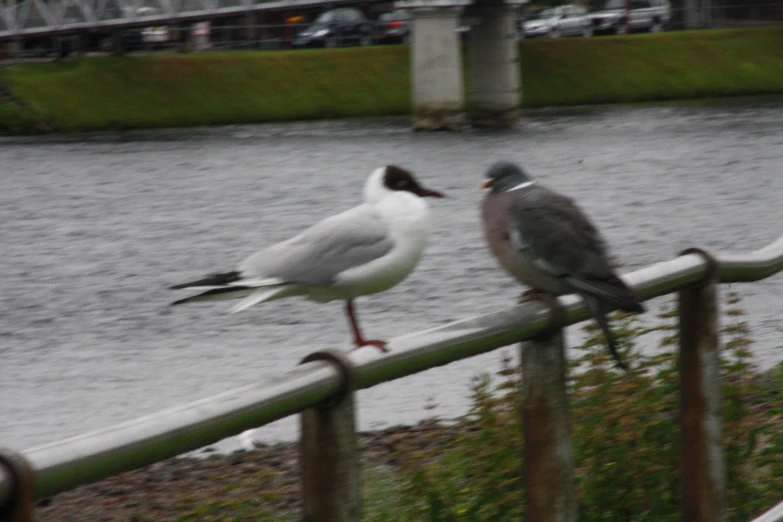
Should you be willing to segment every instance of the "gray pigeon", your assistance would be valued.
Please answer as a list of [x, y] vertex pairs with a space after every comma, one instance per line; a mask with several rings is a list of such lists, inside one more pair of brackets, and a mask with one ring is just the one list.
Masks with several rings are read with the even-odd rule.
[[602, 329], [611, 352], [619, 367], [627, 369], [617, 353], [616, 343], [605, 314], [613, 308], [629, 312], [642, 313], [644, 308], [632, 290], [616, 275], [609, 262], [605, 243], [598, 231], [573, 200], [536, 183], [518, 166], [509, 162], [496, 162], [486, 173], [488, 179], [481, 187], [490, 189], [482, 202], [482, 215], [486, 238], [492, 252], [506, 271], [518, 280], [538, 291], [557, 296], [576, 292], [584, 299], [593, 317]]

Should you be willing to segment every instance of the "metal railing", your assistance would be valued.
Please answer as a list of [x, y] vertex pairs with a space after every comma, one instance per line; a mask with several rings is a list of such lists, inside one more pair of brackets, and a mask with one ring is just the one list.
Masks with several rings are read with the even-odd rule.
[[759, 517], [753, 520], [752, 522], [779, 522], [783, 521], [783, 501]]
[[[0, 451], [0, 515], [13, 511], [18, 516], [7, 520], [25, 521], [32, 501], [193, 450], [296, 413], [301, 413], [301, 444], [303, 499], [306, 520], [351, 522], [360, 520], [358, 461], [353, 392], [519, 342], [522, 346], [527, 508], [529, 521], [576, 520], [574, 482], [565, 388], [565, 359], [561, 328], [588, 318], [588, 313], [580, 298], [572, 295], [549, 301], [530, 301], [513, 308], [392, 339], [385, 355], [369, 348], [350, 352], [331, 350], [310, 354], [299, 366], [255, 384], [90, 433], [16, 453]], [[758, 281], [783, 270], [783, 236], [769, 246], [745, 255], [712, 255], [694, 248], [673, 259], [623, 276], [644, 301], [677, 291], [680, 298], [680, 353], [683, 445], [681, 451], [684, 519], [693, 522], [723, 520], [725, 493], [720, 433], [717, 351], [717, 283]], [[779, 506], [756, 522], [783, 521], [783, 507]]]
[[[356, 5], [354, 0], [189, 0], [177, 3], [153, 0], [158, 7], [140, 7], [130, 0], [119, 0], [117, 11], [107, 9], [105, 0], [74, 0], [68, 3], [61, 0], [25, 0], [23, 9], [13, 2], [0, 2], [0, 60], [7, 58], [64, 57], [72, 54], [163, 51], [172, 52], [251, 49], [268, 50], [291, 49], [297, 36], [316, 12], [343, 5]], [[665, 29], [764, 27], [783, 24], [783, 0], [756, 0], [751, 4], [730, 1], [726, 3], [703, 2], [698, 6], [674, 1]], [[390, 8], [378, 0], [376, 4], [361, 7], [371, 19], [366, 23], [373, 28], [370, 43], [409, 41], [407, 20], [402, 35], [397, 31], [387, 32], [388, 22], [374, 18], [381, 12]], [[282, 13], [297, 14], [300, 22], [284, 22]], [[469, 36], [470, 19], [464, 20], [459, 32]], [[336, 45], [359, 44], [359, 39], [349, 39]], [[517, 23], [520, 34], [524, 16], [521, 11]], [[604, 33], [614, 30], [603, 28]]]
[[62, 0], [12, 0], [0, 2], [0, 40], [27, 36], [74, 33], [88, 30], [121, 28], [194, 22], [229, 17], [241, 17], [256, 13], [313, 8], [326, 8], [346, 3], [351, 0], [184, 0], [180, 3], [163, 0], [151, 0], [144, 6], [152, 8], [139, 13], [139, 2], [132, 0], [122, 0], [112, 3], [102, 0], [72, 0], [67, 2]]

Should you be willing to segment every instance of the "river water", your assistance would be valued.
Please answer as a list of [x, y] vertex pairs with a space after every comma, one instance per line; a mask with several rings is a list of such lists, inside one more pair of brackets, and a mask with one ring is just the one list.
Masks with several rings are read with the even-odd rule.
[[[358, 204], [365, 177], [378, 166], [393, 163], [412, 169], [428, 187], [447, 192], [448, 199], [431, 201], [435, 229], [429, 250], [416, 272], [396, 289], [357, 301], [363, 326], [369, 336], [385, 338], [510, 306], [521, 289], [497, 268], [485, 249], [478, 216], [479, 185], [487, 165], [500, 158], [520, 162], [544, 184], [575, 197], [603, 231], [624, 272], [669, 259], [686, 247], [699, 246], [715, 251], [747, 252], [764, 246], [783, 234], [783, 100], [709, 104], [592, 108], [529, 112], [519, 129], [511, 132], [412, 133], [404, 120], [290, 124], [40, 138], [16, 138], [0, 141], [0, 288], [0, 445], [21, 449], [106, 426], [230, 389], [287, 369], [316, 348], [346, 346], [350, 338], [340, 303], [320, 305], [296, 298], [261, 305], [240, 314], [227, 314], [230, 303], [210, 303], [173, 308], [166, 306], [176, 295], [166, 287], [212, 271], [232, 268], [237, 261], [265, 245], [289, 237], [319, 219]], [[360, 392], [359, 422], [363, 429], [416, 421], [430, 414], [451, 417], [466, 411], [471, 376], [496, 369], [509, 348]], [[755, 340], [753, 351], [762, 368], [783, 360], [783, 275], [764, 282], [737, 285]], [[294, 422], [286, 419], [258, 430], [257, 437], [267, 440], [293, 437]]]

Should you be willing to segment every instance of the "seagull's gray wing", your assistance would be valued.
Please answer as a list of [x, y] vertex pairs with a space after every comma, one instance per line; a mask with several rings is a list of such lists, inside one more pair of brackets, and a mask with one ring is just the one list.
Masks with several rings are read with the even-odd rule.
[[395, 245], [389, 233], [389, 228], [377, 212], [367, 205], [361, 205], [342, 213], [325, 219], [293, 238], [271, 246], [251, 256], [240, 264], [241, 277], [246, 280], [261, 279], [276, 279], [283, 283], [326, 285], [332, 284], [340, 272], [368, 263], [389, 253]]
[[577, 205], [569, 198], [541, 186], [534, 186], [519, 195], [512, 207], [512, 225], [511, 238], [520, 250], [526, 250], [536, 268], [551, 276], [559, 278], [572, 287], [575, 292], [591, 294], [622, 309], [635, 309], [639, 306], [636, 297], [614, 273], [610, 265], [605, 244], [598, 231]]

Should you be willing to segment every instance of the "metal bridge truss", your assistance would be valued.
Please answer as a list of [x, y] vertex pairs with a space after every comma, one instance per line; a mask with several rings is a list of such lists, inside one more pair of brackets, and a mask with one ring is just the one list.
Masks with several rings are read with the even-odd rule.
[[18, 39], [30, 36], [38, 36], [81, 33], [81, 32], [153, 25], [167, 25], [183, 22], [194, 22], [229, 16], [238, 16], [265, 11], [275, 11], [344, 3], [348, 0], [57, 0], [0, 0], [0, 41]]

